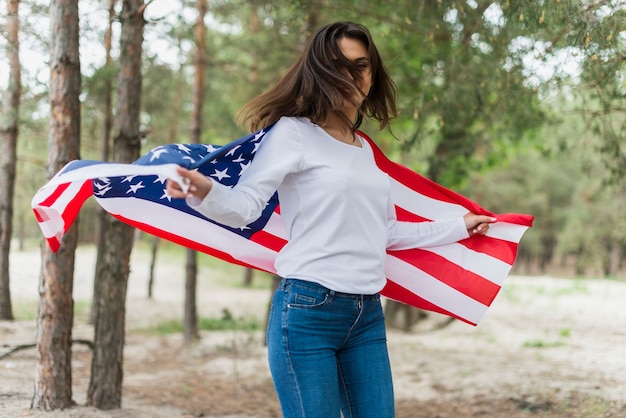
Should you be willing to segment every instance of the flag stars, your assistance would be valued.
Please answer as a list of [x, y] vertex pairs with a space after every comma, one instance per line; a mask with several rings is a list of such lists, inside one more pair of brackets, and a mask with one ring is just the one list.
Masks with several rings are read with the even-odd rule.
[[137, 191], [143, 188], [145, 188], [142, 181], [139, 182], [139, 183], [130, 186], [128, 192], [127, 190], [126, 194], [133, 193], [137, 193]]
[[109, 191], [113, 188], [112, 187], [108, 185], [107, 185], [104, 187], [97, 186], [99, 190], [96, 192], [94, 192], [94, 195], [97, 196], [103, 196]]
[[151, 153], [150, 160], [148, 161], [152, 162], [160, 158], [162, 154], [166, 153], [167, 155], [168, 151], [165, 147], [157, 147], [159, 148], [155, 148]]
[[168, 178], [166, 177], [168, 176], [158, 175], [157, 176], [153, 183], [158, 183], [165, 184]]
[[160, 200], [165, 199], [167, 199], [169, 203], [170, 202], [172, 201], [172, 197], [168, 194], [166, 189], [164, 187], [162, 197], [161, 195]]
[[240, 176], [249, 168], [250, 162], [249, 162], [245, 164], [244, 163], [240, 163], [240, 171], [239, 176]]
[[225, 178], [230, 178], [232, 177], [228, 174], [227, 173], [228, 169], [226, 167], [223, 171], [222, 169], [221, 171], [216, 169], [215, 172], [210, 176], [216, 178], [220, 181], [224, 179]]
[[184, 144], [176, 144], [176, 147], [178, 150], [187, 154], [190, 154], [191, 152], [190, 148], [188, 147]]
[[237, 145], [226, 153], [225, 156], [234, 156], [235, 151], [241, 147], [240, 145]]
[[99, 181], [103, 181], [103, 184], [97, 183], [99, 182], [93, 181], [92, 183], [97, 189], [102, 190], [106, 188], [109, 188], [110, 190], [110, 183], [109, 179], [99, 179]]
[[255, 134], [253, 141], [260, 141], [258, 140], [262, 139], [266, 132], [263, 129], [259, 131]]

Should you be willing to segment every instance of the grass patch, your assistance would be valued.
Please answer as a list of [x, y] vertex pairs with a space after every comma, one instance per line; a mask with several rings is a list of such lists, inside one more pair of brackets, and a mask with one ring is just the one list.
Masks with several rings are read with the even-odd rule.
[[528, 341], [523, 343], [523, 347], [528, 348], [547, 348], [560, 347], [565, 346], [565, 343], [561, 341], [545, 342], [547, 341], [538, 340], [534, 340], [532, 341]]
[[13, 315], [16, 320], [32, 321], [36, 320], [39, 302], [35, 300], [13, 300], [12, 305]]
[[[12, 301], [13, 315], [16, 320], [33, 321], [37, 319], [37, 316], [39, 304], [39, 300], [16, 300]], [[89, 318], [91, 311], [92, 301], [74, 301], [74, 320], [79, 319]]]
[[585, 279], [575, 279], [564, 283], [568, 284], [565, 286], [558, 286], [552, 287], [538, 286], [534, 288], [535, 292], [539, 295], [546, 295], [556, 297], [561, 296], [565, 296], [581, 294], [587, 294], [589, 291]]
[[[198, 327], [200, 331], [222, 331], [226, 330], [249, 331], [256, 331], [261, 329], [262, 325], [258, 318], [251, 315], [246, 316], [234, 317], [230, 311], [226, 308], [222, 310], [222, 317], [206, 318], [199, 318], [198, 323]], [[158, 323], [149, 327], [145, 331], [152, 334], [163, 335], [168, 334], [183, 333], [183, 324], [181, 320], [174, 319]]]

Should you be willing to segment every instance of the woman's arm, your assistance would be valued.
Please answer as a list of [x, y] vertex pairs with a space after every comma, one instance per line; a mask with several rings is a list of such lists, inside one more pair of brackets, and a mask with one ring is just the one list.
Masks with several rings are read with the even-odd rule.
[[468, 213], [462, 217], [439, 220], [428, 222], [403, 222], [397, 220], [393, 204], [389, 201], [388, 208], [388, 237], [387, 248], [391, 250], [400, 250], [427, 247], [453, 243], [477, 234], [483, 235], [487, 233], [490, 223], [497, 221], [493, 217]]
[[176, 181], [168, 180], [166, 188], [168, 194], [173, 198], [185, 198], [189, 206], [211, 219], [235, 228], [242, 227], [258, 219], [269, 200], [279, 187], [286, 175], [298, 170], [302, 161], [302, 154], [296, 125], [288, 119], [277, 123], [262, 141], [254, 158], [235, 187], [231, 188], [223, 185], [196, 171], [191, 171], [184, 168], [178, 168], [178, 172], [188, 188], [186, 192]]

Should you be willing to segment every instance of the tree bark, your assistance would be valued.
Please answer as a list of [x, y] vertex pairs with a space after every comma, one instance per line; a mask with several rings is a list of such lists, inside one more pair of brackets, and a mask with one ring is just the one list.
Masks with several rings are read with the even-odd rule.
[[21, 71], [19, 57], [19, 0], [7, 0], [6, 32], [7, 42], [7, 59], [9, 63], [9, 84], [5, 94], [3, 110], [0, 123], [0, 127], [2, 139], [0, 154], [0, 287], [0, 320], [12, 320], [13, 316], [10, 292], [9, 258], [12, 235], [13, 202], [16, 171], [16, 150], [18, 134], [19, 108], [21, 93]]
[[[200, 143], [202, 129], [202, 114], [204, 102], [204, 85], [206, 54], [206, 27], [204, 20], [207, 10], [207, 0], [199, 0], [196, 2], [197, 8], [197, 20], [194, 31], [195, 45], [196, 47], [194, 61], [195, 73], [194, 71], [193, 103], [191, 127], [191, 143]], [[187, 249], [184, 321], [184, 339], [187, 344], [198, 338], [198, 318], [196, 301], [197, 281], [197, 253], [193, 250]]]
[[[73, 316], [73, 302], [72, 298], [75, 252], [77, 241], [78, 219], [64, 236], [59, 251], [53, 254], [45, 244], [42, 250], [42, 266], [39, 289], [40, 301], [37, 322], [37, 361], [34, 396], [32, 402], [32, 408], [48, 410], [63, 409], [72, 406], [71, 351]], [[79, 52], [78, 0], [53, 0], [50, 4], [51, 38], [50, 71], [50, 120], [48, 142], [48, 174], [50, 178], [70, 161], [80, 158], [80, 105], [79, 98], [81, 83]]]
[[[111, 217], [107, 217], [102, 233], [105, 245], [98, 257], [96, 269], [96, 278], [99, 288], [98, 300], [94, 301], [96, 312], [94, 344], [94, 353], [87, 399], [87, 404], [100, 409], [115, 409], [121, 407], [123, 371], [123, 356], [125, 325], [125, 302], [133, 241], [134, 229]], [[146, 6], [142, 0], [123, 0], [123, 6], [120, 18], [122, 25], [119, 70], [117, 84], [117, 100], [114, 125], [113, 161], [129, 164], [139, 157], [141, 136], [139, 119], [142, 79], [141, 69], [144, 20], [143, 13]]]

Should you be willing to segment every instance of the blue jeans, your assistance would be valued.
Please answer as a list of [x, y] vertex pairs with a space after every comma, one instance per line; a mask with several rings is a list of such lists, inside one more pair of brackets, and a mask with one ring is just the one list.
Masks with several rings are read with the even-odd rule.
[[267, 337], [269, 365], [283, 413], [285, 418], [331, 418], [340, 417], [340, 410], [345, 418], [370, 417], [382, 418], [394, 417], [394, 402], [392, 378], [387, 348], [384, 319], [379, 295], [356, 295], [334, 292], [318, 284], [302, 280], [282, 279], [273, 299], [269, 317]]

